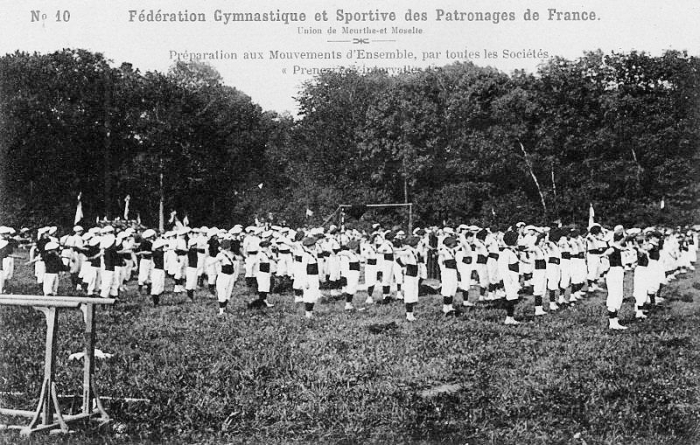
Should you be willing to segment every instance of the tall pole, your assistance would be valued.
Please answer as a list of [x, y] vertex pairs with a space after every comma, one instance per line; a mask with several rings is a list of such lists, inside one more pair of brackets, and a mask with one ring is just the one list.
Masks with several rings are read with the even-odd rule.
[[159, 231], [163, 234], [165, 225], [164, 221], [164, 191], [163, 180], [164, 178], [163, 157], [161, 152], [159, 163]]
[[[408, 204], [407, 187], [407, 180], [405, 166], [404, 168], [404, 204]], [[408, 205], [409, 218], [408, 219], [408, 232], [410, 233], [412, 230], [412, 212], [411, 205]]]
[[109, 67], [105, 62], [104, 67], [104, 83], [105, 87], [104, 96], [104, 158], [103, 162], [104, 174], [104, 216], [111, 219], [111, 210], [112, 202], [111, 195], [112, 191], [111, 140], [111, 121], [110, 117], [111, 99], [111, 90], [112, 88]]
[[406, 204], [408, 203], [407, 192], [407, 179], [405, 169], [404, 170], [404, 204]]

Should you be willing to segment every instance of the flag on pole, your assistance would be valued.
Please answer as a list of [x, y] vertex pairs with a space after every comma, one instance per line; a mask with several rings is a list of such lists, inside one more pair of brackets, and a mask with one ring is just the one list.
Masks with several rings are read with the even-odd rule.
[[189, 226], [189, 220], [187, 216], [186, 215], [183, 219], [183, 225], [187, 227]]
[[127, 195], [124, 199], [125, 204], [124, 211], [124, 220], [128, 220], [129, 208], [130, 198], [131, 200], [130, 195]]
[[306, 217], [312, 217], [314, 215], [313, 211], [308, 208], [306, 210]]
[[660, 209], [662, 209], [662, 211], [665, 207], [665, 198], [663, 195], [660, 202]]
[[170, 215], [169, 224], [171, 224], [175, 221], [176, 215], [176, 210], [173, 210]]
[[258, 188], [261, 189], [263, 188], [263, 183], [259, 183], [261, 184], [258, 184]]
[[590, 203], [589, 208], [589, 218], [588, 227], [590, 228], [594, 223], [594, 217], [595, 215], [592, 203]]
[[140, 226], [141, 224], [141, 220], [140, 213], [137, 213], [137, 222]]
[[74, 221], [74, 225], [75, 225], [80, 221], [82, 220], [84, 216], [82, 208], [82, 204], [81, 200], [82, 196], [82, 192], [80, 192], [77, 198], [77, 204]]

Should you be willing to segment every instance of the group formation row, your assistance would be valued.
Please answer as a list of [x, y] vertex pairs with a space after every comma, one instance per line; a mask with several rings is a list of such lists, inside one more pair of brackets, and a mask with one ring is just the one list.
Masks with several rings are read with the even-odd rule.
[[[13, 277], [14, 249], [22, 245], [30, 246], [29, 264], [33, 264], [36, 277], [46, 295], [56, 295], [60, 273], [68, 274], [76, 289], [89, 295], [117, 298], [132, 275], [137, 278], [139, 290], [147, 292], [157, 307], [165, 290], [166, 276], [173, 277], [175, 293], [184, 292], [192, 299], [198, 287], [206, 285], [219, 301], [219, 314], [224, 315], [235, 283], [242, 270], [247, 284], [257, 295], [250, 307], [272, 307], [267, 296], [274, 291], [293, 290], [296, 303], [303, 303], [306, 317], [312, 317], [323, 287], [329, 288], [331, 296], [345, 299], [345, 310], [354, 310], [353, 300], [360, 286], [367, 291], [366, 303], [385, 303], [395, 299], [403, 301], [407, 320], [414, 321], [421, 280], [427, 278], [428, 259], [437, 262], [444, 315], [455, 314], [455, 298], [461, 290], [463, 306], [473, 306], [476, 301], [503, 299], [506, 307], [505, 324], [518, 324], [513, 313], [519, 297], [523, 293], [535, 295], [535, 315], [541, 316], [583, 297], [588, 292], [597, 291], [603, 279], [607, 288], [606, 302], [610, 329], [624, 330], [617, 317], [624, 297], [624, 270], [634, 270], [635, 317], [646, 318], [646, 311], [660, 301], [659, 293], [663, 285], [679, 273], [693, 269], [697, 258], [698, 234], [694, 229], [667, 228], [625, 229], [620, 225], [608, 230], [594, 223], [585, 231], [560, 226], [538, 227], [519, 223], [504, 232], [469, 226], [417, 229], [408, 234], [397, 227], [388, 231], [376, 224], [370, 234], [336, 227], [293, 230], [285, 227], [235, 226], [229, 230], [203, 227], [193, 228], [180, 226], [162, 235], [151, 229], [117, 228], [108, 224], [86, 230], [79, 226], [73, 227], [73, 233], [58, 237], [56, 226], [38, 229], [35, 241], [15, 234], [11, 229], [0, 227], [1, 291], [4, 281]], [[478, 287], [477, 298], [469, 299], [469, 288]], [[381, 288], [378, 298], [374, 298], [375, 288]]]

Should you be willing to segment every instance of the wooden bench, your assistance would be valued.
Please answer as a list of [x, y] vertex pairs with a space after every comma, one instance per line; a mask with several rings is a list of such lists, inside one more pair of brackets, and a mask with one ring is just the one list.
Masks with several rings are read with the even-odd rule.
[[[21, 434], [27, 436], [34, 432], [59, 429], [65, 433], [69, 431], [68, 423], [98, 416], [103, 424], [110, 420], [99, 399], [93, 379], [95, 364], [94, 350], [95, 342], [95, 323], [94, 314], [96, 305], [113, 305], [116, 300], [108, 298], [96, 298], [61, 296], [9, 295], [0, 295], [0, 305], [15, 306], [31, 306], [45, 314], [47, 327], [45, 348], [44, 377], [38, 404], [35, 411], [0, 408], [0, 415], [27, 417], [31, 418], [29, 425], [0, 425], [0, 429], [19, 429]], [[85, 339], [82, 410], [80, 414], [72, 415], [61, 415], [55, 379], [56, 349], [59, 311], [63, 309], [77, 309], [84, 305]], [[91, 408], [94, 402], [95, 408]]]

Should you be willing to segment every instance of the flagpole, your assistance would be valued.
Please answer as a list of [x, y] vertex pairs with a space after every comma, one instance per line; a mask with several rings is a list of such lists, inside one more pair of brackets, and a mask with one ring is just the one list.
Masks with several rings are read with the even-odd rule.
[[165, 225], [164, 218], [164, 198], [163, 175], [163, 159], [161, 154], [160, 161], [159, 188], [159, 229], [160, 233], [164, 232]]

